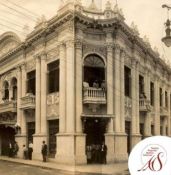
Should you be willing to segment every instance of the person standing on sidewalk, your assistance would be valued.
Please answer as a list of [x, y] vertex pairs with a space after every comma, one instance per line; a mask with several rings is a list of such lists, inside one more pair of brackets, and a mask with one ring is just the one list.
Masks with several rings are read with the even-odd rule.
[[42, 146], [42, 150], [41, 150], [43, 158], [43, 162], [46, 162], [47, 160], [47, 146], [45, 142], [46, 141], [41, 142], [43, 143]]
[[32, 160], [33, 147], [33, 143], [31, 142], [29, 142], [28, 151], [28, 159], [31, 160]]

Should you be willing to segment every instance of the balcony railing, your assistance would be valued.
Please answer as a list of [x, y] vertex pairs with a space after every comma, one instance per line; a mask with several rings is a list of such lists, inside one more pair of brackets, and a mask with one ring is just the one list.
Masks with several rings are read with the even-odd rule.
[[151, 110], [150, 100], [148, 100], [145, 98], [140, 98], [139, 102], [139, 106], [140, 112], [150, 112]]
[[21, 109], [34, 109], [35, 107], [35, 96], [32, 94], [28, 93], [27, 95], [26, 93], [26, 96], [21, 98]]
[[17, 112], [17, 102], [15, 101], [4, 101], [4, 102], [0, 104], [0, 113], [10, 112], [14, 113]]
[[106, 92], [100, 88], [86, 87], [88, 88], [84, 88], [83, 97], [83, 103], [86, 104], [91, 104], [89, 103], [98, 104], [106, 104]]

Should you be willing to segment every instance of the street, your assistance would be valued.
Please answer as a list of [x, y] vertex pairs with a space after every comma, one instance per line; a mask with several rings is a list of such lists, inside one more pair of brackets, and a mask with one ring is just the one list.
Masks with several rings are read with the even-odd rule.
[[[26, 165], [15, 163], [13, 163], [5, 161], [0, 161], [0, 175], [67, 175], [66, 172], [62, 173], [57, 171], [57, 170], [48, 169], [37, 167]], [[91, 175], [86, 173], [84, 173], [86, 174], [82, 173], [80, 174], [85, 175]], [[67, 174], [69, 175], [73, 174], [71, 173]]]

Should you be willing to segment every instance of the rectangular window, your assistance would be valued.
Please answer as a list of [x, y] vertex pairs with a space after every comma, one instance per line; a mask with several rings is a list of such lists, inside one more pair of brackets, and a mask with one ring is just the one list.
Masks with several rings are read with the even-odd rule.
[[160, 107], [162, 107], [163, 106], [162, 101], [162, 88], [159, 88], [159, 95], [160, 103]]
[[36, 78], [35, 77], [36, 71], [34, 71], [36, 70], [32, 71], [28, 73], [27, 74], [27, 93], [31, 93], [35, 95], [35, 90]]
[[165, 107], [168, 108], [168, 98], [167, 91], [165, 91]]
[[131, 97], [131, 69], [125, 66], [124, 69], [124, 76], [125, 90], [125, 96], [130, 97]]
[[59, 60], [53, 62], [49, 64], [48, 65], [48, 93], [59, 92]]
[[139, 76], [139, 94], [140, 96], [144, 94], [144, 77], [140, 75]]
[[152, 82], [150, 82], [150, 102], [151, 106], [154, 106], [154, 83]]

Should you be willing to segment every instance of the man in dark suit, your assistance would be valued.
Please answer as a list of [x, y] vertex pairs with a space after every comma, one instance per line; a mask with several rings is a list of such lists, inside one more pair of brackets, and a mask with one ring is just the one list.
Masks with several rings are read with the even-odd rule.
[[46, 162], [47, 160], [47, 146], [45, 142], [46, 141], [41, 142], [43, 143], [42, 146], [42, 150], [41, 150], [43, 158], [43, 162]]
[[107, 153], [107, 146], [103, 143], [101, 147], [101, 153], [102, 159], [102, 163], [105, 164], [107, 163], [106, 159]]

